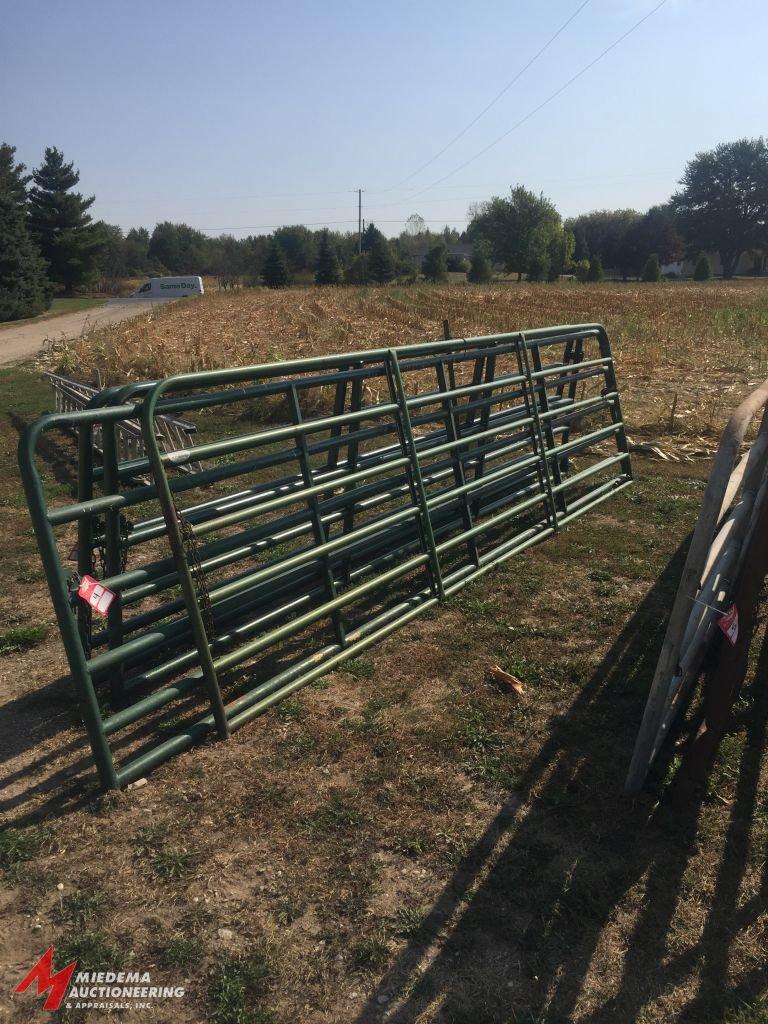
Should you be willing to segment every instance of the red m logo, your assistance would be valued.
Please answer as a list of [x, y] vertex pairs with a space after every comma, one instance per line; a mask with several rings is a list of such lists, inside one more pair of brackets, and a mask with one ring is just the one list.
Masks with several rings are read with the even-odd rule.
[[46, 1011], [58, 1009], [66, 993], [72, 975], [77, 965], [77, 960], [55, 974], [53, 974], [53, 947], [49, 947], [37, 963], [15, 989], [16, 994], [24, 992], [33, 982], [37, 982], [37, 994], [41, 995], [50, 990], [43, 1007]]

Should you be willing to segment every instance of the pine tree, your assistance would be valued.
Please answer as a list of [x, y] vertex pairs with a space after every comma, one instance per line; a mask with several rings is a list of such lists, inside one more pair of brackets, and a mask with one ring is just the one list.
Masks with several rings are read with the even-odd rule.
[[55, 148], [46, 148], [44, 163], [33, 172], [34, 185], [29, 194], [29, 232], [39, 246], [43, 257], [48, 261], [50, 278], [64, 287], [66, 294], [72, 294], [76, 286], [87, 282], [94, 275], [103, 241], [87, 212], [95, 197], [85, 198], [79, 193], [70, 191], [79, 181], [80, 176], [71, 163], [66, 164], [62, 153]]
[[284, 254], [281, 248], [275, 240], [271, 238], [265, 257], [262, 273], [264, 284], [271, 288], [277, 288], [286, 287], [290, 282], [289, 274]]
[[701, 253], [697, 259], [693, 275], [695, 281], [705, 281], [711, 279], [713, 275], [712, 267], [709, 258], [705, 253]]
[[488, 242], [480, 241], [473, 246], [470, 263], [470, 267], [467, 278], [470, 282], [477, 283], [485, 283], [491, 280], [493, 271], [490, 256], [490, 246]]
[[367, 252], [369, 256], [368, 268], [371, 281], [378, 283], [386, 283], [394, 279], [395, 273], [392, 257], [387, 238], [371, 223], [366, 230], [363, 240], [363, 252]]
[[337, 285], [340, 280], [340, 270], [336, 252], [326, 229], [321, 236], [315, 270], [315, 284], [320, 285]]
[[447, 276], [447, 253], [445, 244], [441, 242], [428, 250], [422, 265], [422, 273], [426, 279], [436, 283], [445, 280]]
[[661, 274], [658, 256], [653, 253], [647, 260], [641, 272], [641, 278], [643, 282], [650, 283], [658, 282], [661, 278]]
[[381, 234], [373, 222], [370, 222], [363, 232], [361, 250], [363, 253], [370, 252], [373, 246], [374, 239]]
[[604, 272], [600, 258], [598, 255], [593, 255], [589, 261], [589, 268], [585, 279], [590, 282], [601, 282], [604, 278]]
[[14, 162], [15, 147], [2, 143], [0, 147], [0, 322], [35, 316], [50, 306], [52, 289], [46, 277], [45, 263], [28, 234], [26, 219], [27, 184], [31, 177], [24, 174], [25, 166]]

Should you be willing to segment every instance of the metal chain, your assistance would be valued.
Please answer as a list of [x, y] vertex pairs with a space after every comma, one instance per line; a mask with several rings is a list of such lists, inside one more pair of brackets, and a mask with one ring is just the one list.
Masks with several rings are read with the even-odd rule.
[[200, 559], [197, 538], [191, 525], [180, 510], [174, 500], [174, 508], [180, 528], [190, 570], [194, 582], [206, 634], [210, 643], [215, 635], [211, 602], [205, 573]]
[[121, 544], [121, 572], [124, 573], [126, 571], [128, 559], [128, 547], [127, 540], [130, 533], [133, 529], [133, 524], [129, 521], [127, 517], [120, 513], [119, 517], [119, 521]]
[[[99, 538], [95, 545], [94, 570], [98, 579], [103, 579], [108, 574], [105, 543], [106, 527], [106, 517], [104, 517], [99, 534]], [[120, 545], [120, 572], [126, 572], [128, 558], [128, 548], [127, 539], [134, 525], [120, 512], [119, 519]]]

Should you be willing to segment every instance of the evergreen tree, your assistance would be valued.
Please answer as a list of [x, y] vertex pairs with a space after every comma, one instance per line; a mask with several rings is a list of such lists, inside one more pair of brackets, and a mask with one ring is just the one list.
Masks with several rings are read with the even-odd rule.
[[363, 253], [370, 252], [373, 246], [374, 241], [377, 236], [381, 234], [373, 222], [370, 222], [363, 232], [362, 237], [362, 248], [361, 250]]
[[709, 258], [705, 253], [701, 253], [698, 258], [695, 267], [693, 276], [695, 281], [705, 281], [711, 279], [713, 275], [712, 267]]
[[604, 278], [604, 273], [602, 263], [600, 257], [597, 255], [593, 255], [589, 261], [589, 268], [587, 272], [586, 279], [589, 282], [601, 282]]
[[485, 283], [491, 280], [493, 273], [490, 255], [490, 244], [484, 241], [479, 241], [473, 247], [470, 264], [470, 268], [467, 277], [470, 282], [477, 283]]
[[324, 230], [321, 236], [315, 270], [315, 284], [320, 285], [337, 285], [340, 280], [340, 269], [335, 249], [329, 238], [328, 231]]
[[29, 232], [39, 246], [43, 257], [48, 261], [50, 278], [64, 287], [66, 294], [72, 295], [75, 287], [90, 280], [96, 271], [103, 240], [87, 212], [95, 197], [85, 198], [79, 193], [70, 191], [79, 181], [79, 172], [75, 170], [72, 163], [66, 164], [62, 153], [55, 148], [46, 148], [44, 162], [33, 173], [34, 185], [29, 194]]
[[354, 256], [345, 271], [344, 278], [346, 284], [364, 285], [370, 283], [371, 278], [370, 273], [370, 255], [367, 251]]
[[25, 166], [14, 162], [15, 147], [2, 143], [0, 147], [0, 322], [35, 316], [50, 306], [52, 289], [46, 277], [45, 263], [28, 234], [26, 215], [27, 184], [31, 177], [24, 174]]
[[425, 256], [422, 266], [422, 273], [426, 279], [436, 283], [445, 280], [447, 276], [447, 253], [445, 244], [441, 242], [430, 249]]
[[651, 283], [658, 282], [661, 278], [661, 274], [658, 256], [652, 253], [648, 258], [642, 269], [641, 278], [643, 282]]
[[384, 235], [371, 223], [365, 232], [363, 251], [368, 252], [369, 260], [368, 268], [371, 280], [377, 283], [386, 283], [394, 279], [395, 273], [393, 261], [388, 242]]
[[287, 286], [290, 280], [284, 253], [274, 237], [270, 242], [266, 253], [262, 273], [264, 284], [271, 288], [279, 288]]

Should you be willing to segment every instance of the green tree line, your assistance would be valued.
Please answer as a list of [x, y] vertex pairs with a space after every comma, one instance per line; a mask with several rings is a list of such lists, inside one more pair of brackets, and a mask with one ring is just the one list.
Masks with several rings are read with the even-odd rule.
[[698, 154], [688, 162], [678, 190], [667, 201], [642, 213], [633, 209], [597, 210], [563, 221], [550, 200], [519, 185], [506, 197], [496, 197], [470, 208], [467, 237], [489, 244], [493, 261], [510, 273], [533, 280], [554, 279], [567, 270], [583, 280], [600, 280], [606, 271], [624, 279], [632, 277], [651, 282], [661, 278], [661, 266], [684, 258], [696, 260], [695, 280], [705, 280], [712, 275], [707, 253], [718, 254], [724, 278], [733, 277], [743, 254], [752, 254], [755, 274], [768, 269], [768, 143], [762, 137], [721, 144], [713, 150]]
[[[78, 193], [79, 173], [57, 148], [46, 148], [41, 165], [28, 174], [9, 143], [0, 144], [0, 321], [33, 316], [47, 309], [54, 294], [72, 295], [79, 288], [155, 274], [213, 274], [223, 289], [264, 284], [278, 289], [294, 282], [325, 285], [372, 284], [414, 280], [421, 274], [430, 281], [443, 281], [451, 271], [465, 271], [470, 282], [489, 281], [499, 270], [535, 281], [555, 280], [567, 272], [583, 280], [598, 281], [606, 274], [652, 282], [661, 277], [661, 266], [685, 256], [696, 261], [695, 280], [705, 280], [713, 274], [707, 253], [717, 253], [724, 277], [733, 276], [744, 253], [754, 253], [755, 273], [765, 269], [768, 246], [768, 143], [762, 137], [722, 144], [689, 160], [677, 191], [664, 203], [642, 212], [633, 209], [599, 210], [564, 220], [549, 198], [516, 184], [505, 197], [495, 196], [470, 208], [467, 230], [462, 233], [448, 227], [432, 233], [418, 214], [412, 214], [398, 237], [389, 239], [371, 222], [360, 240], [356, 232], [317, 231], [300, 224], [282, 226], [268, 235], [212, 237], [186, 224], [167, 221], [128, 230], [90, 217], [94, 198]], [[457, 253], [457, 244], [472, 248], [469, 261]]]

